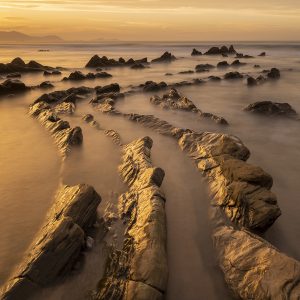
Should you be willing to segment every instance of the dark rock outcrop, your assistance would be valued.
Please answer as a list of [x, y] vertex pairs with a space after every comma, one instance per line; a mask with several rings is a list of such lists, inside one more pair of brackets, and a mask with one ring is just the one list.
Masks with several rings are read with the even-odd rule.
[[140, 63], [135, 63], [129, 68], [134, 69], [145, 69], [146, 67], [144, 64]]
[[192, 112], [196, 114], [202, 118], [209, 118], [219, 124], [228, 125], [228, 122], [223, 118], [209, 113], [205, 113], [198, 109], [192, 101], [185, 97], [179, 94], [177, 90], [173, 88], [169, 92], [165, 94], [161, 97], [157, 96], [154, 96], [150, 98], [150, 102], [155, 105], [157, 105], [165, 109], [170, 109], [187, 111]]
[[244, 110], [249, 112], [263, 115], [268, 116], [278, 116], [292, 118], [296, 118], [298, 115], [296, 111], [292, 108], [290, 104], [286, 103], [278, 103], [270, 101], [259, 101], [261, 102], [256, 102], [251, 104], [247, 106]]
[[97, 95], [108, 93], [119, 93], [120, 91], [120, 87], [118, 83], [113, 83], [108, 85], [101, 87], [103, 86], [99, 86], [95, 87], [95, 88]]
[[196, 72], [202, 73], [200, 72], [206, 72], [210, 70], [211, 69], [215, 68], [216, 67], [210, 64], [198, 64], [198, 66], [197, 64], [195, 68]]
[[247, 64], [239, 61], [241, 60], [234, 60], [231, 64], [231, 66], [236, 67], [238, 67], [246, 65]]
[[169, 52], [166, 51], [163, 55], [158, 58], [152, 60], [151, 62], [154, 63], [168, 63], [173, 61], [176, 60], [176, 57]]
[[202, 54], [202, 52], [197, 50], [197, 49], [194, 48], [192, 51], [191, 56], [201, 56]]
[[241, 73], [237, 72], [228, 72], [230, 73], [227, 73], [224, 75], [224, 79], [229, 80], [242, 79], [244, 77]]
[[39, 86], [40, 88], [45, 89], [52, 88], [55, 86], [49, 81], [46, 81], [42, 82]]
[[148, 81], [144, 83], [146, 84], [142, 84], [141, 86], [144, 92], [155, 92], [166, 89], [167, 88], [167, 84], [164, 82], [157, 83], [153, 81]]
[[63, 73], [61, 71], [57, 70], [51, 70], [53, 71], [49, 70], [45, 70], [47, 71], [44, 71], [43, 75], [46, 76], [56, 75], [60, 75]]
[[47, 66], [45, 66], [34, 61], [30, 61], [30, 62], [26, 64], [20, 57], [13, 59], [11, 62], [6, 64], [0, 63], [0, 74], [9, 73], [14, 73], [18, 72], [22, 73], [35, 72], [42, 72], [46, 70], [51, 70], [54, 68]]
[[17, 79], [8, 79], [1, 83], [0, 86], [0, 96], [4, 96], [4, 95], [21, 93], [29, 90], [31, 88], [27, 86], [23, 83], [23, 82]]
[[21, 73], [17, 72], [13, 73], [11, 73], [6, 76], [6, 78], [21, 78]]
[[95, 223], [97, 214], [97, 208], [101, 200], [100, 196], [96, 192], [91, 186], [82, 184], [75, 186], [62, 186], [57, 196], [46, 223], [38, 234], [36, 239], [30, 248], [29, 254], [13, 276], [8, 282], [1, 297], [4, 300], [31, 299], [35, 292], [42, 288], [47, 287], [55, 283], [69, 272], [77, 261], [84, 246], [87, 230]]
[[245, 55], [242, 53], [236, 53], [236, 58], [246, 58], [244, 59], [255, 58], [253, 56], [249, 55]]
[[124, 181], [129, 187], [129, 191], [120, 196], [120, 215], [126, 225], [125, 234], [125, 238], [121, 250], [113, 246], [108, 260], [104, 276], [98, 285], [98, 289], [94, 298], [97, 299], [112, 299], [116, 300], [127, 299], [162, 299], [166, 290], [168, 272], [166, 248], [167, 237], [166, 232], [165, 198], [160, 188], [164, 177], [164, 171], [160, 168], [153, 167], [151, 162], [150, 153], [152, 145], [152, 140], [148, 137], [137, 140], [123, 147], [123, 161], [119, 169]]
[[256, 79], [250, 76], [250, 77], [247, 78], [247, 85], [250, 86], [256, 86], [258, 83]]
[[208, 51], [203, 54], [208, 55], [220, 55], [224, 54], [226, 55], [231, 54], [235, 54], [236, 52], [236, 51], [232, 45], [229, 48], [225, 46], [217, 47], [211, 47]]
[[279, 79], [281, 75], [280, 76], [280, 72], [279, 69], [275, 68], [273, 68], [267, 73], [267, 77], [270, 79]]
[[266, 56], [266, 52], [263, 52], [261, 53], [257, 56], [262, 56], [260, 57]]
[[112, 75], [106, 72], [91, 73], [85, 74], [84, 74], [80, 71], [75, 71], [70, 74], [69, 77], [65, 77], [63, 80], [79, 81], [84, 80], [90, 79], [103, 78], [108, 78], [112, 77]]
[[230, 66], [227, 61], [222, 61], [217, 64], [217, 68], [228, 68]]
[[94, 55], [89, 61], [86, 65], [87, 68], [96, 68], [101, 67], [99, 68], [106, 67], [116, 67], [127, 66], [131, 66], [135, 64], [148, 64], [148, 62], [147, 58], [139, 59], [140, 60], [135, 60], [131, 58], [127, 61], [126, 61], [122, 58], [117, 59], [119, 60], [111, 59], [107, 58], [106, 56], [100, 57], [98, 55]]

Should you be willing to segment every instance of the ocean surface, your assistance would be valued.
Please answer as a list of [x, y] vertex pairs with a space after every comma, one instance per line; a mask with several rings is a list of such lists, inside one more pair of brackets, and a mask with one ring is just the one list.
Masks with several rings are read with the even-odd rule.
[[[98, 212], [103, 211], [107, 205], [116, 205], [118, 196], [126, 190], [118, 174], [118, 166], [120, 162], [120, 150], [107, 138], [81, 122], [81, 115], [91, 112], [103, 127], [117, 130], [125, 142], [148, 135], [154, 140], [152, 158], [154, 165], [164, 168], [166, 176], [162, 187], [166, 195], [166, 207], [167, 213], [169, 277], [167, 299], [232, 299], [231, 295], [224, 282], [213, 252], [208, 215], [210, 197], [207, 186], [201, 175], [186, 154], [181, 152], [175, 141], [121, 118], [115, 118], [98, 113], [86, 102], [79, 103], [73, 117], [63, 117], [73, 125], [82, 126], [84, 138], [83, 148], [73, 154], [62, 169], [61, 160], [52, 139], [40, 124], [28, 115], [28, 106], [45, 91], [37, 89], [13, 98], [5, 97], [0, 98], [0, 248], [0, 286], [4, 283], [22, 259], [42, 224], [51, 205], [59, 183], [71, 184], [86, 183], [93, 185], [103, 199]], [[255, 56], [251, 59], [239, 59], [248, 64], [239, 68], [239, 72], [258, 76], [262, 70], [277, 67], [281, 72], [280, 80], [249, 88], [244, 81], [223, 81], [178, 88], [181, 93], [193, 101], [202, 111], [214, 113], [227, 119], [230, 125], [225, 128], [206, 120], [199, 120], [187, 113], [164, 110], [152, 105], [149, 100], [151, 95], [142, 93], [129, 96], [117, 103], [117, 109], [123, 112], [151, 114], [168, 121], [174, 125], [199, 131], [225, 132], [238, 136], [252, 152], [249, 162], [259, 166], [272, 175], [274, 182], [272, 190], [277, 196], [282, 215], [266, 233], [265, 238], [282, 251], [299, 260], [300, 256], [300, 197], [300, 133], [300, 122], [286, 119], [257, 116], [244, 112], [243, 108], [253, 102], [265, 100], [289, 103], [300, 114], [300, 43], [261, 43], [233, 43], [236, 51]], [[216, 65], [219, 61], [226, 60], [231, 63], [235, 58], [200, 56], [194, 57], [190, 55], [193, 47], [203, 52], [213, 45], [220, 46], [225, 43], [136, 43], [25, 45], [0, 45], [0, 63], [6, 63], [19, 56], [26, 62], [33, 59], [45, 65], [66, 67], [61, 76], [45, 77], [41, 74], [23, 74], [21, 80], [28, 85], [36, 85], [51, 79], [56, 91], [83, 85], [92, 87], [118, 82], [123, 90], [149, 80], [173, 83], [196, 78], [205, 78], [210, 75], [223, 76], [228, 70], [214, 69], [208, 73], [177, 74], [181, 71], [193, 70], [197, 64], [208, 63]], [[61, 82], [62, 78], [74, 70], [89, 72], [84, 66], [94, 54], [105, 55], [111, 58], [156, 58], [166, 51], [170, 51], [179, 59], [169, 64], [156, 64], [147, 69], [135, 70], [128, 68], [112, 68], [106, 71], [112, 74], [113, 78], [89, 80], [78, 82]], [[46, 299], [81, 299], [97, 284], [99, 274], [93, 269], [102, 256], [96, 246], [90, 257], [89, 270], [80, 280], [86, 288], [78, 287], [75, 279], [51, 292]], [[263, 50], [268, 54], [264, 57], [257, 57]], [[258, 63], [262, 68], [253, 68]], [[50, 52], [39, 52], [46, 48]], [[164, 76], [170, 72], [174, 76]]]

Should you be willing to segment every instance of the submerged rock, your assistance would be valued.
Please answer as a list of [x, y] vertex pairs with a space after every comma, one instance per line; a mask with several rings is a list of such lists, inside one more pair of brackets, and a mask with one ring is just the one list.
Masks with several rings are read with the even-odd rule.
[[279, 116], [283, 117], [294, 118], [298, 116], [296, 111], [292, 108], [290, 104], [286, 103], [278, 103], [270, 101], [259, 101], [261, 102], [256, 102], [251, 104], [247, 106], [244, 110], [250, 112], [260, 114], [267, 116]]
[[119, 250], [113, 247], [108, 260], [104, 276], [98, 285], [98, 289], [94, 298], [97, 299], [112, 299], [116, 300], [127, 299], [163, 299], [166, 290], [168, 273], [166, 246], [167, 241], [166, 228], [165, 199], [160, 187], [164, 177], [164, 170], [152, 166], [150, 155], [152, 140], [148, 137], [137, 140], [123, 147], [123, 161], [119, 169], [124, 181], [129, 187], [129, 191], [120, 196], [119, 213], [126, 226], [123, 247]]
[[41, 88], [45, 89], [49, 88], [53, 88], [55, 86], [49, 81], [45, 81], [43, 82], [38, 86]]
[[270, 72], [267, 73], [267, 77], [270, 79], [279, 79], [280, 77], [280, 71], [276, 68], [272, 68]]
[[112, 75], [106, 72], [91, 73], [85, 74], [84, 74], [80, 71], [75, 71], [68, 76], [70, 77], [66, 77], [62, 80], [68, 80], [77, 81], [90, 79], [103, 78], [108, 78], [112, 77]]
[[6, 300], [31, 299], [38, 290], [55, 283], [64, 276], [68, 274], [78, 259], [83, 246], [88, 228], [95, 224], [97, 213], [97, 208], [101, 200], [100, 196], [96, 192], [91, 186], [82, 184], [74, 186], [62, 186], [57, 196], [46, 223], [38, 234], [36, 239], [32, 244], [30, 248], [29, 253], [14, 275], [7, 283], [3, 291], [1, 298]]
[[266, 56], [266, 52], [263, 52], [261, 53], [257, 56], [262, 56], [260, 57], [265, 56]]
[[13, 94], [24, 92], [29, 90], [31, 88], [27, 86], [23, 83], [23, 82], [17, 79], [8, 79], [1, 83], [0, 86], [0, 96], [4, 95]]
[[222, 61], [217, 64], [217, 68], [226, 68], [230, 66], [227, 61]]
[[210, 70], [211, 69], [215, 68], [216, 67], [210, 64], [197, 64], [195, 68], [196, 72], [206, 72]]
[[224, 75], [224, 79], [229, 80], [242, 79], [244, 77], [241, 73], [237, 72], [228, 72], [230, 73], [227, 73]]
[[197, 50], [197, 49], [194, 48], [192, 51], [191, 56], [201, 56], [202, 54], [202, 52]]
[[238, 67], [246, 65], [247, 64], [239, 61], [241, 60], [236, 60], [232, 62], [231, 66], [236, 67]]
[[166, 51], [161, 57], [154, 59], [150, 62], [155, 63], [168, 63], [173, 61], [176, 60], [176, 57], [169, 52]]

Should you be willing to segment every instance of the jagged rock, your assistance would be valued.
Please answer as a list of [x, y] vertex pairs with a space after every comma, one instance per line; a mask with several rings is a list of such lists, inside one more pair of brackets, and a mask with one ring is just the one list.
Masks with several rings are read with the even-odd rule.
[[78, 259], [83, 246], [87, 229], [93, 225], [96, 220], [97, 208], [101, 200], [100, 196], [96, 192], [91, 186], [82, 184], [75, 186], [62, 186], [57, 196], [46, 223], [38, 234], [36, 239], [30, 248], [29, 254], [13, 276], [8, 282], [2, 293], [1, 299], [5, 300], [26, 299], [31, 299], [36, 291], [55, 283], [63, 276], [67, 274], [72, 268], [74, 264]]
[[101, 86], [97, 86], [95, 89], [97, 94], [98, 95], [106, 93], [119, 93], [120, 91], [120, 87], [118, 83], [113, 83], [102, 87]]
[[198, 56], [202, 55], [202, 52], [197, 50], [197, 49], [194, 48], [191, 54], [191, 56]]
[[37, 118], [44, 127], [50, 132], [53, 137], [56, 144], [63, 158], [66, 158], [69, 153], [74, 146], [78, 146], [82, 144], [83, 138], [82, 131], [80, 127], [70, 128], [69, 123], [60, 119], [52, 108], [44, 101], [40, 101], [36, 103], [31, 105], [29, 111], [30, 115]]
[[263, 52], [258, 55], [259, 56], [266, 56], [266, 52]]
[[0, 63], [0, 74], [7, 73], [14, 73], [21, 72], [19, 73], [34, 72], [41, 72], [45, 70], [49, 70], [54, 69], [48, 66], [44, 66], [34, 61], [30, 61], [30, 62], [26, 64], [20, 57], [13, 59], [11, 62], [6, 64]]
[[171, 109], [189, 111], [197, 114], [201, 117], [207, 117], [213, 120], [217, 123], [225, 125], [228, 125], [228, 123], [224, 118], [216, 116], [212, 114], [202, 112], [201, 110], [197, 108], [193, 102], [187, 98], [179, 94], [177, 90], [173, 88], [169, 92], [165, 94], [161, 97], [157, 96], [154, 96], [150, 98], [150, 102], [155, 105], [157, 105], [165, 109]]
[[75, 71], [68, 76], [70, 77], [66, 77], [62, 80], [70, 80], [77, 81], [89, 79], [104, 78], [108, 78], [112, 77], [112, 75], [106, 72], [91, 73], [86, 74], [86, 75], [84, 74], [80, 71]]
[[205, 72], [210, 70], [211, 69], [215, 68], [216, 67], [210, 64], [198, 64], [197, 66], [196, 64], [195, 70], [196, 68], [196, 72]]
[[94, 298], [97, 299], [112, 299], [116, 300], [125, 299], [162, 299], [166, 290], [168, 273], [166, 247], [167, 238], [166, 233], [165, 200], [164, 196], [159, 188], [162, 183], [164, 176], [164, 172], [162, 169], [153, 167], [150, 158], [150, 150], [152, 146], [152, 141], [148, 136], [124, 146], [123, 162], [119, 169], [124, 181], [129, 187], [129, 191], [120, 196], [120, 214], [126, 225], [125, 238], [122, 249], [119, 250], [113, 246], [106, 267], [104, 276], [98, 285], [98, 289]]
[[267, 77], [270, 79], [279, 79], [280, 77], [280, 71], [276, 68], [272, 68], [270, 72], [267, 73]]
[[229, 226], [221, 226], [214, 231], [213, 240], [215, 248], [216, 248], [220, 266], [224, 274], [226, 282], [233, 291], [237, 298], [242, 299], [256, 299], [260, 300], [269, 299], [299, 299], [300, 295], [300, 263], [292, 258], [282, 253], [263, 239], [245, 230], [237, 230]]
[[208, 51], [203, 54], [207, 55], [219, 55], [226, 54], [224, 55], [229, 54], [235, 54], [236, 52], [233, 46], [232, 45], [228, 48], [225, 46], [221, 46], [220, 48], [218, 47], [211, 47]]
[[261, 102], [256, 102], [251, 104], [247, 106], [244, 110], [247, 111], [254, 113], [261, 114], [268, 116], [279, 116], [284, 117], [293, 118], [297, 117], [297, 112], [292, 108], [290, 104], [286, 103], [278, 103], [270, 101], [259, 101]]
[[165, 89], [166, 87], [167, 89], [167, 84], [164, 82], [157, 83], [152, 81], [147, 81], [143, 86], [142, 84], [143, 91], [146, 92], [153, 92]]
[[226, 73], [224, 76], [224, 79], [228, 80], [237, 79], [242, 79], [243, 77], [243, 75], [238, 72], [228, 72], [230, 73]]
[[217, 64], [217, 68], [226, 68], [230, 66], [227, 61], [222, 61]]
[[26, 86], [23, 82], [17, 79], [8, 79], [1, 83], [0, 86], [0, 96], [5, 95], [19, 93], [24, 92], [30, 89], [30, 87]]
[[118, 60], [112, 59], [108, 59], [106, 56], [100, 57], [98, 55], [94, 55], [89, 61], [86, 65], [87, 68], [109, 67], [124, 66], [130, 66], [136, 64], [142, 63], [143, 64], [147, 64], [148, 62], [147, 58], [140, 59], [138, 60], [130, 59], [126, 62], [123, 58], [119, 58]]
[[246, 65], [247, 64], [239, 61], [241, 60], [236, 60], [232, 62], [231, 66], [236, 67], [238, 67]]
[[38, 86], [41, 88], [45, 89], [49, 88], [53, 88], [55, 86], [49, 81], [45, 81], [43, 82]]
[[166, 51], [161, 57], [154, 59], [150, 62], [155, 63], [168, 63], [173, 61], [176, 60], [176, 57], [169, 52]]

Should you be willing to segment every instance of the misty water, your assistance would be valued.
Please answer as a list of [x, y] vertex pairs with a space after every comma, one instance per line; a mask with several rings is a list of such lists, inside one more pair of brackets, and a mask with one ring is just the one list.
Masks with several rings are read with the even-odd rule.
[[[1, 180], [0, 185], [0, 286], [4, 283], [19, 263], [42, 224], [60, 183], [69, 184], [86, 183], [92, 185], [103, 198], [99, 208], [100, 216], [108, 205], [116, 206], [119, 195], [127, 190], [118, 173], [122, 150], [102, 133], [83, 123], [80, 118], [87, 113], [92, 113], [103, 128], [117, 130], [124, 143], [149, 135], [153, 140], [152, 156], [153, 164], [164, 169], [166, 174], [162, 187], [166, 197], [169, 276], [167, 299], [232, 299], [216, 262], [212, 245], [208, 215], [210, 198], [207, 185], [191, 160], [179, 148], [176, 141], [120, 117], [108, 116], [94, 110], [87, 101], [79, 102], [74, 116], [62, 117], [73, 126], [79, 126], [83, 129], [84, 142], [81, 148], [75, 151], [63, 165], [51, 137], [39, 123], [28, 116], [28, 106], [45, 91], [36, 89], [13, 98], [0, 98], [0, 126], [1, 130], [0, 165]], [[262, 70], [276, 67], [281, 70], [281, 79], [250, 88], [246, 85], [245, 80], [237, 81], [208, 82], [204, 84], [178, 88], [181, 93], [193, 101], [202, 111], [214, 113], [227, 119], [231, 126], [223, 127], [208, 120], [198, 120], [194, 114], [164, 110], [151, 104], [149, 100], [152, 94], [137, 93], [117, 102], [117, 110], [128, 113], [152, 114], [178, 127], [189, 128], [199, 132], [208, 131], [229, 133], [238, 136], [252, 152], [249, 162], [259, 166], [272, 175], [274, 182], [272, 190], [277, 196], [282, 215], [265, 234], [266, 239], [288, 255], [300, 260], [299, 230], [300, 226], [299, 186], [300, 162], [300, 122], [278, 118], [268, 118], [245, 113], [242, 108], [256, 101], [267, 100], [289, 103], [300, 113], [300, 44], [234, 44], [239, 52], [256, 56], [252, 59], [240, 59], [248, 65], [238, 68], [239, 72], [258, 76]], [[198, 57], [189, 56], [193, 47], [203, 51], [212, 46], [207, 44], [141, 44], [129, 44], [91, 45], [37, 45], [17, 46], [1, 45], [1, 63], [6, 63], [19, 56], [26, 61], [33, 59], [45, 65], [66, 67], [61, 76], [45, 77], [41, 74], [24, 74], [21, 79], [28, 85], [36, 85], [46, 80], [51, 80], [55, 87], [51, 90], [64, 90], [70, 87], [83, 85], [92, 87], [118, 82], [124, 92], [132, 85], [137, 85], [149, 80], [173, 83], [196, 78], [206, 78], [211, 75], [222, 76], [225, 72], [238, 70], [233, 68], [226, 70], [215, 69], [208, 73], [177, 74], [181, 71], [193, 70], [197, 64], [206, 63], [217, 64], [220, 60], [234, 61], [232, 57], [227, 58], [202, 56]], [[108, 79], [99, 79], [76, 82], [62, 82], [61, 79], [75, 69], [86, 73], [90, 71], [83, 68], [93, 54], [105, 55], [111, 58], [154, 58], [160, 56], [167, 49], [180, 59], [169, 64], [157, 64], [143, 70], [133, 70], [129, 68], [112, 68], [106, 71], [114, 76]], [[101, 278], [103, 261], [103, 249], [97, 245], [87, 256], [87, 265], [83, 273], [46, 293], [48, 299], [83, 299]], [[267, 57], [256, 57], [263, 51], [267, 52]], [[50, 50], [50, 52], [37, 52], [41, 48]], [[253, 68], [258, 63], [262, 68]], [[170, 72], [174, 76], [164, 76]]]

